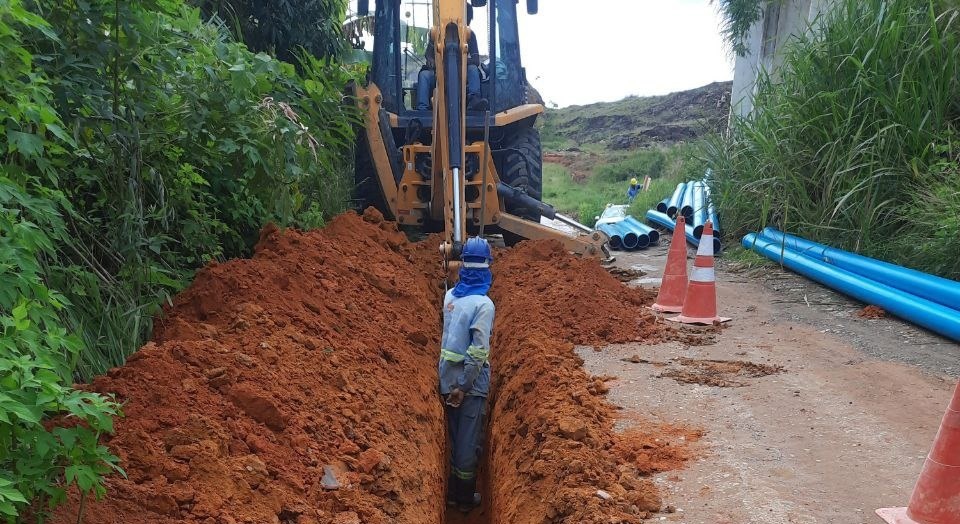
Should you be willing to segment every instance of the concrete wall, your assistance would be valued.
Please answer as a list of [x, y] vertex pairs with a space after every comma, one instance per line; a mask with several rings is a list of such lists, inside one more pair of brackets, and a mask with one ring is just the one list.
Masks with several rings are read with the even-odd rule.
[[731, 115], [747, 116], [752, 110], [756, 81], [761, 70], [766, 70], [776, 79], [778, 69], [781, 64], [783, 47], [792, 36], [807, 31], [820, 13], [827, 9], [834, 0], [773, 0], [766, 5], [762, 19], [753, 25], [747, 39], [749, 52], [744, 56], [738, 56], [735, 62], [734, 77], [731, 98]]

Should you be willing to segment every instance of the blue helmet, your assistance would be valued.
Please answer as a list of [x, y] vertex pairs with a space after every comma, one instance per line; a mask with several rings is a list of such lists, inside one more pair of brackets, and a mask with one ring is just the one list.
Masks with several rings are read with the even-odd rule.
[[483, 268], [487, 268], [493, 259], [491, 250], [487, 241], [480, 237], [472, 237], [467, 240], [462, 249], [461, 258], [464, 263], [464, 267]]

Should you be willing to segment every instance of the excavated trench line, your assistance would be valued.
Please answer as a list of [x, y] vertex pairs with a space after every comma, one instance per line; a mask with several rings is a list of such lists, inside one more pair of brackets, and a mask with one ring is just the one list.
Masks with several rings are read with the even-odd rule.
[[[323, 230], [304, 233], [265, 228], [253, 258], [208, 266], [164, 313], [154, 338], [123, 366], [94, 381], [90, 389], [117, 395], [127, 411], [108, 443], [120, 457], [129, 478], [110, 478], [108, 499], [87, 505], [82, 522], [89, 524], [256, 523], [309, 524], [433, 524], [443, 522], [446, 457], [443, 410], [436, 394], [436, 352], [440, 334], [435, 241], [412, 244], [376, 211], [342, 215]], [[654, 487], [618, 455], [613, 410], [604, 400], [605, 384], [586, 375], [571, 345], [654, 339], [663, 333], [643, 307], [652, 297], [621, 285], [594, 262], [574, 259], [556, 242], [538, 242], [498, 253], [492, 295], [498, 310], [492, 350], [494, 376], [482, 480], [486, 506], [464, 519], [452, 514], [447, 522], [518, 524], [550, 522], [635, 522], [660, 506]], [[57, 524], [76, 523], [79, 500], [75, 493], [51, 520]], [[609, 501], [597, 496], [597, 489], [610, 493]]]

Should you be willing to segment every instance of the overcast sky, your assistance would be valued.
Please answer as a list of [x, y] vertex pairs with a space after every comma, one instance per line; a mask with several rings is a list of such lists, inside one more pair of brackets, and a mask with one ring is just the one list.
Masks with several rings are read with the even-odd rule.
[[[732, 79], [733, 63], [719, 33], [720, 18], [715, 5], [708, 0], [541, 0], [537, 16], [526, 15], [525, 0], [520, 0], [521, 51], [528, 78], [549, 105], [563, 106], [621, 99], [629, 95], [658, 95], [698, 87], [712, 82]], [[428, 4], [420, 0], [404, 0], [405, 12], [429, 10]], [[486, 25], [486, 17], [479, 12], [473, 26], [477, 30]], [[413, 23], [420, 25], [427, 17], [417, 14]], [[486, 46], [486, 38], [481, 38], [481, 48]]]
[[707, 0], [592, 0], [588, 2], [569, 0], [542, 0], [539, 15], [521, 17], [521, 41], [522, 55], [530, 82], [539, 90], [548, 104], [552, 102], [563, 106], [621, 99], [629, 95], [658, 95], [701, 86], [712, 82], [732, 79], [732, 61], [719, 33], [720, 19], [715, 6]]

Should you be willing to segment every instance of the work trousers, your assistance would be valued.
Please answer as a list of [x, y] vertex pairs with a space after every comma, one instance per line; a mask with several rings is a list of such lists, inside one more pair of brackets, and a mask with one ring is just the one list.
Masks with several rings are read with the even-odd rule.
[[466, 396], [460, 406], [456, 408], [449, 406], [445, 406], [451, 452], [451, 460], [447, 499], [457, 503], [469, 504], [473, 502], [477, 479], [477, 468], [482, 445], [481, 440], [482, 436], [483, 414], [486, 398], [477, 396]]

